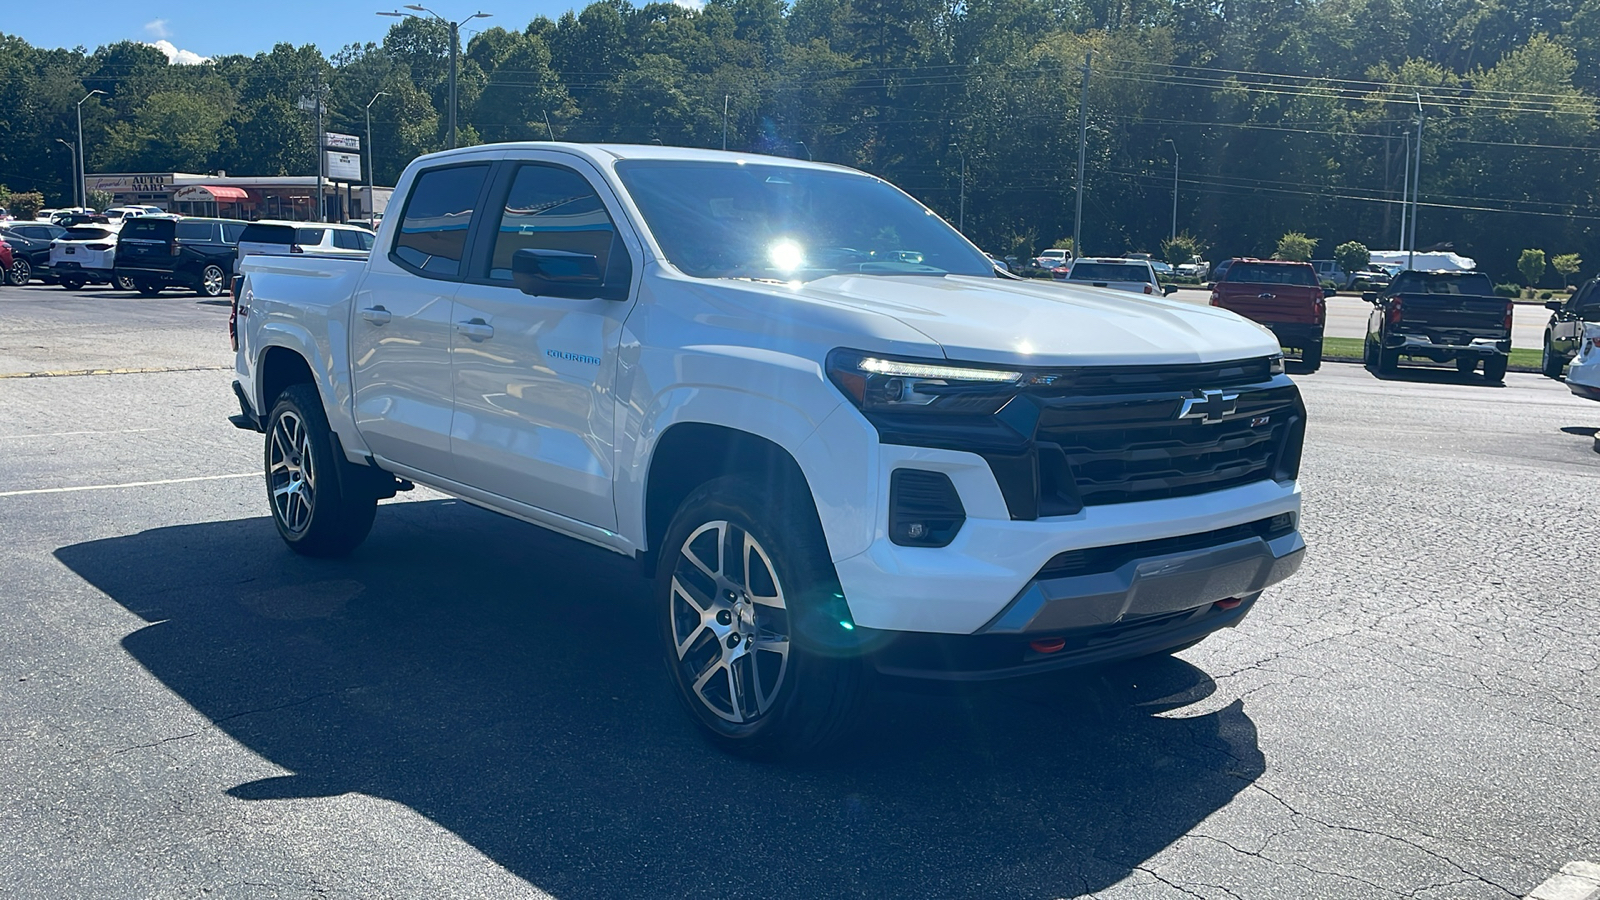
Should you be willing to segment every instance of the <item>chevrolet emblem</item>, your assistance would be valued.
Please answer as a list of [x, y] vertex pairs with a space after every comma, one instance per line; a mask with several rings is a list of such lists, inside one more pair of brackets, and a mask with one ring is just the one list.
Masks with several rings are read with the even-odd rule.
[[1203, 390], [1194, 392], [1198, 395], [1184, 399], [1177, 418], [1181, 420], [1190, 419], [1200, 419], [1203, 424], [1218, 424], [1237, 410], [1238, 393], [1228, 394], [1220, 390]]

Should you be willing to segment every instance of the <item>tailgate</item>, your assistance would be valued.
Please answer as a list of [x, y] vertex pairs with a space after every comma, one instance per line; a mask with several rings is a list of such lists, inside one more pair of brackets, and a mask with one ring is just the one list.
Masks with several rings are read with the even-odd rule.
[[1218, 298], [1215, 305], [1262, 323], [1303, 324], [1320, 324], [1319, 308], [1323, 299], [1321, 289], [1292, 285], [1258, 284], [1223, 284], [1217, 286]]
[[1437, 340], [1439, 336], [1480, 337], [1503, 338], [1508, 336], [1507, 320], [1510, 313], [1511, 301], [1504, 298], [1473, 295], [1431, 294], [1403, 294], [1398, 297], [1401, 307], [1399, 324], [1390, 329], [1398, 333], [1425, 332]]

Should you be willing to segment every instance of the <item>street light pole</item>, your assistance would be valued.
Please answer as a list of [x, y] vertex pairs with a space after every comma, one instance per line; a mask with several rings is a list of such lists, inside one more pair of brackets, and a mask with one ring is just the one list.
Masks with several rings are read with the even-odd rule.
[[[449, 149], [457, 148], [457, 88], [459, 29], [468, 22], [478, 18], [489, 18], [492, 14], [479, 11], [459, 22], [454, 22], [423, 6], [416, 4], [408, 4], [405, 9], [425, 13], [448, 26], [450, 44], [448, 106]], [[403, 12], [399, 11], [385, 12], [379, 11], [378, 15], [393, 17], [404, 17], [423, 18], [412, 12]]]
[[1072, 254], [1075, 258], [1083, 255], [1081, 229], [1086, 158], [1087, 106], [1087, 95], [1091, 69], [1092, 51], [1086, 52], [1080, 96], [1080, 129], [1079, 152], [1076, 185], [1076, 205], [1074, 222]]
[[1418, 112], [1417, 125], [1417, 141], [1414, 175], [1412, 179], [1412, 192], [1413, 198], [1410, 222], [1408, 268], [1414, 268], [1414, 259], [1416, 248], [1416, 229], [1420, 203], [1420, 167], [1422, 158], [1423, 108], [1418, 91], [1416, 98]]
[[1174, 160], [1173, 201], [1172, 208], [1172, 219], [1170, 240], [1175, 241], [1176, 234], [1179, 181], [1179, 156], [1175, 142], [1171, 139], [1165, 139], [1164, 141], [1172, 145]]
[[[75, 181], [78, 172], [77, 153], [77, 145], [62, 139], [56, 139], [56, 141], [69, 149], [69, 161], [72, 174], [71, 179]], [[74, 205], [81, 206], [82, 204], [77, 202], [78, 184], [73, 184], [72, 188]]]
[[[380, 91], [374, 95], [365, 108], [366, 128], [367, 160], [368, 207], [373, 206], [373, 190], [375, 183], [374, 159], [375, 155], [373, 147], [370, 114], [370, 108], [380, 97], [388, 95], [388, 92]], [[373, 210], [369, 208], [366, 211], [370, 219]]]
[[105, 95], [104, 91], [96, 89], [91, 91], [77, 102], [77, 144], [78, 150], [77, 183], [76, 187], [79, 199], [78, 206], [82, 208], [87, 208], [86, 178], [86, 163], [84, 159], [84, 149], [81, 108], [83, 103], [92, 97], [98, 95]]

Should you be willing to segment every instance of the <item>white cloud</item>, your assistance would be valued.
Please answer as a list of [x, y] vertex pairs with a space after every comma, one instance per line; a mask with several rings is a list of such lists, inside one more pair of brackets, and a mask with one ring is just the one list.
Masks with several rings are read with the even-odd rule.
[[170, 64], [181, 65], [189, 65], [206, 64], [212, 62], [211, 58], [202, 56], [191, 51], [180, 49], [167, 40], [159, 40], [153, 43], [147, 43], [147, 46], [151, 46], [162, 52], [168, 59]]
[[144, 25], [144, 30], [151, 36], [158, 39], [165, 39], [171, 37], [171, 33], [167, 26], [168, 24], [167, 20], [158, 18]]
[[704, 0], [671, 0], [674, 4], [684, 8], [697, 11], [703, 8], [704, 4]]

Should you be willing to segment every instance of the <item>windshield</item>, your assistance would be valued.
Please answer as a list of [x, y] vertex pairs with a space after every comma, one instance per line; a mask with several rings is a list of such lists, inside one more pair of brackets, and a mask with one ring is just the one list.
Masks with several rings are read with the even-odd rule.
[[1098, 282], [1150, 282], [1150, 270], [1146, 264], [1077, 262], [1072, 267], [1068, 276], [1070, 280]]
[[1227, 272], [1226, 281], [1232, 283], [1242, 283], [1319, 286], [1315, 272], [1309, 264], [1241, 263], [1233, 265]]
[[616, 168], [669, 261], [687, 275], [704, 278], [744, 278], [803, 282], [836, 274], [997, 276], [993, 263], [941, 220], [885, 181], [858, 173], [727, 162], [633, 160], [619, 163]]
[[1493, 295], [1493, 285], [1488, 277], [1480, 273], [1425, 273], [1410, 271], [1397, 275], [1391, 284], [1392, 293], [1468, 295]]

